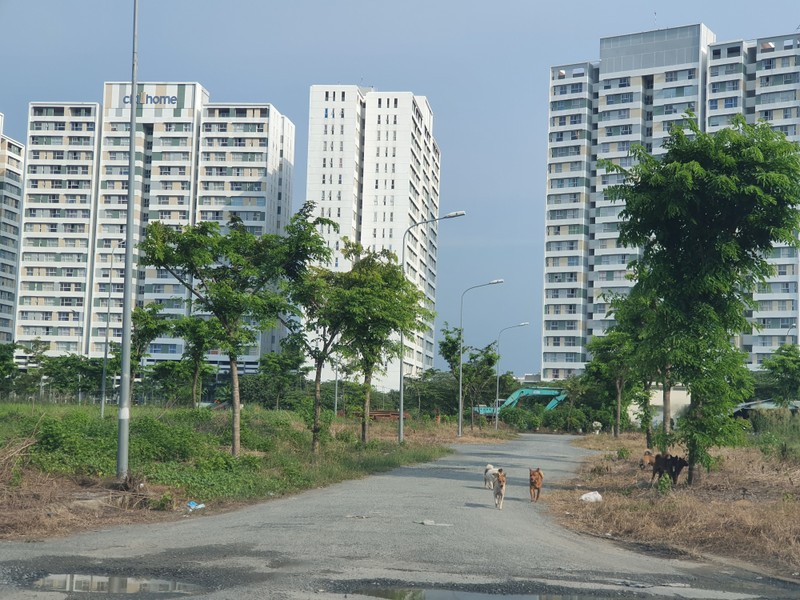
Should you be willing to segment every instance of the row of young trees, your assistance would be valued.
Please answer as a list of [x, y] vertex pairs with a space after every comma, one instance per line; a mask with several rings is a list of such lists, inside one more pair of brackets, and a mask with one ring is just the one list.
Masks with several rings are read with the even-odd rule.
[[362, 441], [367, 442], [371, 383], [374, 374], [388, 359], [400, 355], [401, 350], [394, 339], [401, 332], [410, 335], [425, 328], [434, 315], [426, 308], [424, 295], [406, 277], [394, 254], [388, 251], [372, 251], [344, 238], [343, 258], [353, 263], [350, 271], [334, 271], [324, 266], [330, 260], [330, 251], [319, 232], [320, 227], [337, 227], [334, 222], [314, 215], [314, 204], [308, 201], [290, 220], [283, 235], [254, 236], [238, 219], [232, 219], [224, 234], [215, 222], [207, 222], [177, 230], [157, 222], [150, 223], [141, 246], [141, 263], [165, 270], [187, 289], [191, 298], [191, 323], [204, 325], [199, 337], [205, 344], [202, 353], [217, 347], [228, 356], [232, 405], [232, 455], [239, 455], [241, 410], [238, 359], [263, 331], [282, 323], [289, 329], [288, 345], [301, 351], [313, 361], [315, 376], [315, 395], [312, 429], [312, 451], [318, 453], [321, 429], [320, 385], [323, 367], [335, 354], [356, 365], [362, 374], [365, 392], [362, 421]]
[[[745, 356], [731, 341], [752, 330], [747, 316], [756, 306], [753, 294], [774, 271], [769, 259], [776, 242], [797, 248], [800, 200], [800, 155], [797, 145], [765, 123], [747, 124], [743, 117], [736, 117], [729, 128], [713, 133], [701, 132], [691, 113], [680, 126], [674, 126], [664, 145], [665, 154], [655, 157], [638, 146], [631, 151], [636, 164], [628, 170], [608, 161], [601, 166], [624, 175], [624, 183], [605, 190], [608, 197], [622, 202], [619, 244], [640, 250], [631, 265], [633, 286], [627, 296], [607, 296], [615, 323], [604, 337], [593, 338], [588, 347], [592, 358], [586, 369], [587, 377], [613, 382], [617, 401], [617, 432], [624, 395], [635, 394], [647, 405], [648, 389], [654, 382], [664, 387], [662, 447], [677, 443], [688, 450], [690, 484], [697, 476], [696, 466], [711, 466], [710, 448], [730, 442], [737, 433], [732, 408], [752, 395], [753, 379], [745, 364]], [[690, 395], [690, 407], [672, 432], [669, 390], [676, 384], [684, 384]], [[779, 352], [774, 360], [781, 361], [788, 350]]]
[[[161, 335], [173, 335], [184, 339], [183, 360], [160, 363], [148, 374], [164, 386], [191, 378], [193, 403], [198, 404], [201, 379], [209, 374], [205, 356], [215, 348], [228, 356], [232, 417], [232, 455], [239, 455], [241, 413], [239, 359], [263, 332], [282, 323], [289, 331], [285, 353], [264, 356], [263, 368], [281, 378], [289, 371], [300, 372], [307, 356], [314, 364], [315, 386], [311, 448], [317, 453], [320, 440], [320, 389], [322, 368], [336, 356], [352, 365], [363, 375], [364, 397], [361, 440], [367, 442], [371, 383], [375, 371], [392, 358], [400, 355], [397, 334], [411, 335], [426, 328], [433, 317], [423, 293], [407, 279], [393, 252], [370, 250], [344, 238], [344, 259], [353, 262], [350, 271], [333, 271], [326, 267], [331, 253], [318, 229], [337, 226], [334, 222], [314, 215], [314, 203], [308, 202], [291, 218], [283, 234], [257, 236], [248, 231], [240, 219], [234, 217], [224, 230], [214, 221], [176, 229], [156, 221], [149, 224], [140, 247], [139, 265], [153, 266], [170, 274], [189, 292], [185, 315], [177, 319], [163, 314], [158, 303], [134, 309], [131, 355], [132, 380], [136, 377], [151, 342]], [[40, 343], [27, 348], [28, 368], [20, 373], [13, 364], [14, 344], [7, 345], [8, 362], [0, 355], [0, 369], [9, 369], [8, 377], [0, 383], [10, 389], [27, 377], [41, 386], [44, 381], [76, 391], [96, 390], [102, 361], [78, 356], [46, 357]], [[109, 373], [119, 372], [117, 350], [109, 361]]]

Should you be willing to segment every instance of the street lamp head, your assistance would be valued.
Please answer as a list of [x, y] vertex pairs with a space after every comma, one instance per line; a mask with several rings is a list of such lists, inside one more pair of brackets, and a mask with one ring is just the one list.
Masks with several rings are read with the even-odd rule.
[[467, 215], [466, 214], [466, 212], [462, 210], [463, 211], [457, 211], [451, 212], [443, 216], [442, 219], [447, 219], [459, 217]]
[[527, 322], [523, 322], [518, 325], [519, 326], [527, 326], [531, 323]]
[[500, 284], [504, 283], [504, 279], [500, 278], [502, 279], [495, 279], [490, 281], [489, 284], [492, 285], [496, 284]]

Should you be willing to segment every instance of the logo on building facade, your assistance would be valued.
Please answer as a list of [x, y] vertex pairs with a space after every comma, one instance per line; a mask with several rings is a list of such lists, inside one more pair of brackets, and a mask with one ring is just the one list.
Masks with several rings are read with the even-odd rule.
[[[136, 96], [136, 101], [137, 105], [178, 105], [178, 97], [175, 95], [152, 95], [142, 92]], [[126, 94], [123, 98], [123, 104], [127, 105], [131, 103], [131, 96]]]

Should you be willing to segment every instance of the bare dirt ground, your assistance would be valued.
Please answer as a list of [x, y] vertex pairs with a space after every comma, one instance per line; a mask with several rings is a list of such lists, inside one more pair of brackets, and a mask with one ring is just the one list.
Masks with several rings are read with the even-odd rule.
[[[709, 554], [757, 564], [779, 575], [800, 577], [800, 521], [796, 518], [800, 507], [800, 466], [765, 456], [756, 448], [727, 448], [712, 452], [719, 460], [719, 465], [710, 471], [700, 470], [699, 480], [688, 486], [686, 469], [682, 472], [675, 488], [661, 492], [656, 485], [651, 486], [652, 469], [640, 469], [639, 460], [646, 449], [643, 436], [627, 433], [618, 440], [609, 435], [585, 436], [579, 445], [602, 451], [585, 462], [574, 480], [546, 494], [549, 510], [558, 521], [572, 530], [636, 544], [651, 551], [675, 550], [692, 554]], [[599, 503], [575, 502], [576, 498], [588, 491], [598, 491], [604, 499]], [[627, 448], [631, 455], [622, 459], [619, 448]]]

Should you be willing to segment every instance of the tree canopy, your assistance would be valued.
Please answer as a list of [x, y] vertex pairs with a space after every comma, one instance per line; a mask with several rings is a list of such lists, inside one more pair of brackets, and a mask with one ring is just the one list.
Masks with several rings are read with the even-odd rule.
[[727, 441], [731, 408], [746, 392], [750, 384], [742, 355], [731, 346], [732, 337], [751, 330], [745, 312], [753, 306], [752, 291], [773, 272], [767, 255], [776, 242], [797, 246], [796, 232], [800, 223], [800, 156], [797, 145], [765, 123], [747, 124], [743, 116], [734, 117], [731, 127], [714, 133], [702, 132], [691, 116], [679, 127], [675, 125], [663, 145], [664, 154], [655, 157], [639, 146], [631, 150], [636, 163], [628, 170], [606, 162], [602, 166], [624, 173], [626, 183], [606, 189], [608, 197], [626, 202], [621, 214], [620, 241], [626, 245], [640, 248], [640, 256], [630, 264], [635, 278], [634, 292], [657, 303], [662, 315], [668, 315], [660, 335], [674, 341], [667, 366], [675, 378], [686, 385], [691, 395], [690, 409], [677, 437], [689, 449], [689, 481], [693, 480], [695, 463], [709, 464], [708, 448]]
[[286, 282], [301, 277], [311, 263], [328, 260], [330, 252], [316, 227], [329, 221], [312, 217], [314, 204], [306, 203], [290, 220], [283, 234], [256, 236], [249, 231], [238, 217], [232, 217], [224, 234], [217, 222], [209, 221], [177, 230], [158, 221], [150, 222], [140, 247], [142, 264], [164, 269], [190, 292], [193, 310], [216, 317], [223, 333], [219, 348], [229, 357], [231, 377], [233, 413], [232, 424], [232, 454], [239, 455], [240, 406], [238, 386], [238, 360], [248, 346], [255, 343], [258, 333], [277, 324], [280, 315], [298, 312], [284, 290]]

